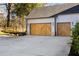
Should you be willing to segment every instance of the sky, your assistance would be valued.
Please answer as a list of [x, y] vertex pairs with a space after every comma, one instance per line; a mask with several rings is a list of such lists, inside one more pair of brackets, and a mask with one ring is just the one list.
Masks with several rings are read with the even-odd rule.
[[[4, 13], [5, 18], [7, 14], [6, 10], [6, 6], [1, 4], [0, 5], [0, 12]], [[55, 3], [46, 3], [45, 6], [51, 6], [57, 4]]]
[[5, 5], [0, 5], [0, 12], [5, 14], [3, 15], [6, 16], [7, 12], [6, 14], [6, 9]]

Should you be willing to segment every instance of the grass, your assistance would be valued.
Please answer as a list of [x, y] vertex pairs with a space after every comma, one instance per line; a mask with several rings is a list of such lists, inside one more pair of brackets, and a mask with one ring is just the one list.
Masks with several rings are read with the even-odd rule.
[[10, 33], [5, 33], [0, 31], [0, 35], [6, 35]]

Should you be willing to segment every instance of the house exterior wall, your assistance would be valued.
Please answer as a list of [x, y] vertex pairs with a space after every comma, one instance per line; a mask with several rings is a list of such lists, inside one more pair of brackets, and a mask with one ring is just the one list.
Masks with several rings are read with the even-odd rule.
[[[71, 26], [71, 30], [78, 21], [79, 23], [79, 13], [74, 13], [76, 14], [71, 14], [59, 15], [58, 16], [56, 20], [57, 20], [57, 23], [68, 22], [70, 22]], [[57, 30], [57, 25], [56, 28], [56, 33], [58, 29]], [[72, 31], [70, 34], [72, 35]]]
[[[30, 24], [37, 23], [35, 24], [40, 23], [51, 23], [51, 35], [54, 35], [54, 33], [55, 29], [54, 31], [54, 26], [55, 22], [54, 24], [54, 18], [44, 18], [42, 19], [29, 19], [27, 23], [28, 23], [27, 26], [27, 34], [30, 35]], [[52, 34], [52, 33], [53, 33], [53, 34]]]
[[[36, 19], [30, 19], [26, 22], [28, 23], [27, 26], [27, 34], [30, 35], [30, 24], [37, 23], [51, 23], [51, 35], [54, 35], [55, 34], [55, 18], [53, 16], [52, 18], [48, 18]], [[74, 25], [77, 23], [75, 22], [79, 22], [79, 13], [76, 13], [72, 14], [68, 14], [58, 15], [56, 18], [56, 23], [69, 22], [71, 23], [71, 28], [75, 26]], [[56, 33], [57, 31], [57, 25], [56, 27]], [[52, 34], [53, 32], [54, 34]]]
[[71, 27], [72, 27], [77, 23], [75, 22], [79, 22], [79, 13], [75, 13], [77, 14], [70, 14], [62, 15], [58, 15], [57, 19], [57, 23], [64, 22], [71, 22]]

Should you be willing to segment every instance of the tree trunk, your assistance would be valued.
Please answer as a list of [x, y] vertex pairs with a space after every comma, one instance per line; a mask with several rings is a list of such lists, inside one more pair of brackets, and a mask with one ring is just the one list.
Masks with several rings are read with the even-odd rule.
[[7, 17], [7, 27], [9, 27], [10, 23], [10, 15], [11, 5], [12, 4], [8, 3], [7, 8], [7, 14], [8, 12]]

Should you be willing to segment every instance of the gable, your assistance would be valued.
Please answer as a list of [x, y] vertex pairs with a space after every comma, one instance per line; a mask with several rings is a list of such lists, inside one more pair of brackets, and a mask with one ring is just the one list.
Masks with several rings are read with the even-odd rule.
[[59, 14], [68, 14], [75, 13], [79, 13], [79, 5], [78, 5], [74, 7], [64, 11]]

